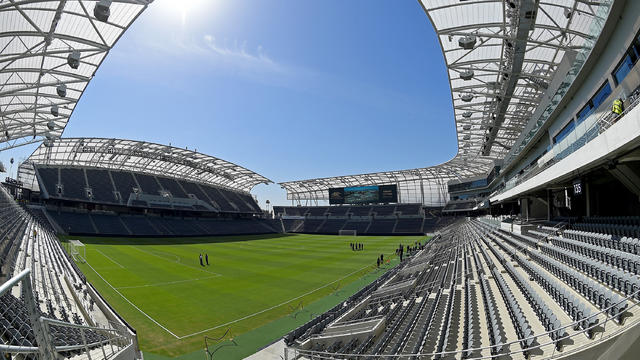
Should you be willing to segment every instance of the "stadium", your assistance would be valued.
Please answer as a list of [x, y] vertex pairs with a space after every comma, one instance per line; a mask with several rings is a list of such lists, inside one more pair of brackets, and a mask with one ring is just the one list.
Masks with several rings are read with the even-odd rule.
[[457, 152], [451, 160], [432, 166], [357, 174], [335, 172], [320, 178], [277, 181], [288, 202], [264, 209], [257, 200], [256, 187], [273, 184], [278, 173], [261, 174], [213, 154], [199, 153], [197, 141], [184, 148], [146, 140], [121, 138], [64, 136], [67, 124], [79, 121], [73, 112], [89, 85], [107, 80], [96, 71], [110, 61], [109, 53], [159, 1], [147, 0], [0, 0], [0, 154], [32, 145], [35, 150], [13, 170], [0, 162], [0, 172], [8, 174], [0, 187], [0, 354], [3, 359], [443, 359], [636, 359], [640, 346], [640, 205], [640, 53], [640, 2], [628, 0], [416, 0], [440, 47], [454, 118], [441, 120], [456, 124]]

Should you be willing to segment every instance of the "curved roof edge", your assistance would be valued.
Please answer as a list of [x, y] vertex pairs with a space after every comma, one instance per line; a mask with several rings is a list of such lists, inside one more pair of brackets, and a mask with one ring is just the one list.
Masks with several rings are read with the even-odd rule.
[[269, 179], [241, 166], [222, 159], [195, 151], [171, 146], [148, 142], [122, 139], [96, 138], [61, 138], [49, 143], [40, 145], [24, 163], [33, 166], [70, 166], [89, 167], [113, 170], [129, 171], [169, 177], [248, 192], [256, 185], [273, 183]]
[[500, 163], [516, 144], [525, 127], [540, 114], [535, 111], [544, 104], [546, 93], [553, 93], [568, 73], [559, 70], [562, 63], [572, 62], [578, 52], [589, 52], [600, 34], [601, 26], [608, 16], [612, 0], [605, 0], [598, 3], [586, 3], [580, 0], [566, 1], [548, 0], [544, 1], [528, 0], [509, 2], [502, 0], [418, 0], [431, 22], [438, 37], [449, 79], [458, 141], [458, 152], [451, 160], [438, 165], [415, 169], [284, 182], [279, 184], [291, 194], [316, 196], [331, 187], [356, 186], [420, 180], [435, 180], [446, 181], [488, 174], [495, 163]]
[[316, 199], [318, 194], [327, 190], [330, 188], [371, 185], [397, 184], [401, 182], [414, 181], [440, 182], [445, 183], [450, 180], [467, 178], [486, 174], [494, 167], [494, 160], [487, 158], [468, 159], [456, 156], [450, 160], [441, 164], [429, 167], [392, 171], [321, 178], [284, 182], [278, 183], [290, 194], [316, 194]]
[[57, 138], [61, 136], [82, 94], [109, 52], [124, 33], [153, 0], [111, 0], [108, 5], [94, 1], [26, 0], [0, 1], [0, 23], [2, 27], [0, 34], [0, 151], [24, 145]]

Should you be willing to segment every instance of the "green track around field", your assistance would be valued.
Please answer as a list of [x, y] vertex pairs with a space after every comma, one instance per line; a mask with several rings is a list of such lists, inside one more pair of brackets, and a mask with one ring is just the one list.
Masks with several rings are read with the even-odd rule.
[[[375, 269], [375, 258], [382, 253], [390, 260], [399, 243], [407, 244], [424, 241], [425, 237], [384, 237], [305, 235], [237, 236], [232, 237], [151, 239], [68, 237], [82, 241], [86, 246], [87, 264], [78, 264], [87, 277], [113, 307], [137, 330], [140, 346], [147, 357], [152, 358], [154, 354], [173, 357], [190, 354], [184, 358], [204, 358], [204, 337], [218, 338], [230, 330], [224, 340], [230, 345], [218, 350], [216, 358], [238, 359], [250, 354], [306, 321], [316, 313], [325, 311], [379, 276], [383, 272]], [[200, 266], [198, 258], [199, 253], [209, 253], [210, 266]], [[364, 251], [352, 252], [348, 244], [353, 241], [364, 243]]]

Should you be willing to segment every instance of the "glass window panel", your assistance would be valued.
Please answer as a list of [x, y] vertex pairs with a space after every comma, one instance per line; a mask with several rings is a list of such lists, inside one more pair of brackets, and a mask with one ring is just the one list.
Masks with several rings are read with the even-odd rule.
[[629, 54], [626, 54], [622, 62], [616, 69], [614, 72], [614, 78], [616, 79], [616, 83], [619, 84], [621, 83], [630, 71], [633, 66], [634, 62], [632, 58]]
[[607, 81], [604, 86], [596, 93], [592, 99], [592, 104], [593, 108], [598, 108], [600, 104], [602, 104], [606, 98], [612, 93], [610, 85]]
[[578, 123], [582, 122], [585, 118], [586, 119], [591, 112], [592, 108], [593, 109], [590, 103], [588, 103], [588, 104], [584, 106], [582, 110], [579, 111], [577, 115], [577, 119]]
[[568, 124], [554, 137], [553, 142], [557, 143], [563, 140], [575, 127], [575, 123], [572, 121]]

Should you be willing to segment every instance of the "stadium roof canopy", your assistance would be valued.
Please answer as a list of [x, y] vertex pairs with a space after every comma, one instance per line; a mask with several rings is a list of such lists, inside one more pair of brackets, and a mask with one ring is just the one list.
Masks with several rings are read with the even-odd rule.
[[523, 134], [540, 128], [541, 119], [553, 111], [558, 101], [552, 97], [570, 85], [598, 37], [613, 0], [589, 1], [569, 0], [419, 0], [432, 24], [439, 39], [449, 79], [457, 133], [458, 155], [448, 162], [428, 168], [286, 182], [281, 184], [293, 198], [312, 189], [317, 192], [334, 186], [365, 185], [389, 182], [394, 183], [408, 177], [440, 178], [445, 180], [486, 175], [496, 162], [500, 163], [514, 149], [523, 143]]
[[328, 189], [333, 188], [372, 185], [396, 184], [402, 182], [419, 182], [423, 181], [430, 182], [436, 181], [445, 184], [448, 180], [462, 179], [485, 174], [493, 165], [493, 160], [486, 158], [478, 158], [472, 161], [462, 157], [456, 157], [450, 161], [437, 166], [405, 170], [383, 172], [323, 178], [286, 182], [279, 184], [287, 190], [289, 199], [328, 199]]
[[448, 0], [420, 0], [439, 38], [448, 72], [458, 136], [458, 144], [465, 154], [488, 156], [501, 160], [513, 146], [535, 111], [543, 99], [543, 95], [550, 86], [559, 65], [566, 54], [569, 61], [580, 51], [590, 50], [599, 35], [599, 28], [593, 24], [602, 20], [602, 14], [608, 14], [608, 1], [550, 0], [484, 0], [470, 1]]
[[[80, 97], [107, 54], [121, 36], [153, 0], [114, 0], [100, 3], [94, 0], [0, 0], [0, 151], [6, 149], [51, 138], [56, 138], [61, 135]], [[110, 2], [108, 18], [101, 17], [100, 10]], [[98, 20], [94, 11], [103, 19]]]
[[234, 189], [248, 192], [256, 185], [261, 183], [268, 184], [270, 180], [254, 172], [233, 163], [208, 155], [191, 150], [153, 143], [132, 140], [97, 138], [60, 138], [49, 144], [42, 144], [34, 152], [21, 166], [19, 180], [28, 185], [32, 183], [32, 179], [23, 178], [30, 175], [28, 169], [38, 165], [61, 166], [74, 166], [100, 168], [114, 170], [127, 171], [164, 176]]

